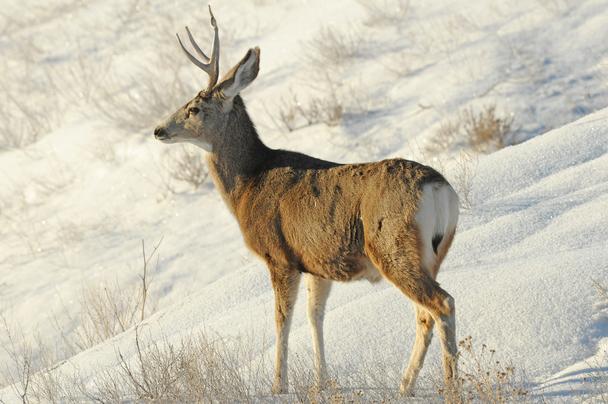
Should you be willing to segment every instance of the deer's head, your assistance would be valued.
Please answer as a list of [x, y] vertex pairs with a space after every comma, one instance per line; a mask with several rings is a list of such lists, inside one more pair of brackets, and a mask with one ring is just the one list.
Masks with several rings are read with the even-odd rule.
[[207, 88], [199, 92], [195, 97], [180, 108], [163, 123], [155, 129], [154, 134], [157, 139], [166, 143], [189, 142], [211, 152], [219, 141], [218, 136], [222, 135], [229, 119], [235, 108], [244, 108], [241, 101], [236, 99], [238, 94], [252, 82], [257, 76], [259, 69], [260, 50], [256, 47], [248, 50], [243, 59], [232, 68], [218, 84], [219, 70], [219, 52], [220, 48], [217, 23], [209, 7], [214, 36], [211, 57], [207, 56], [196, 43], [187, 26], [186, 31], [195, 51], [205, 61], [202, 62], [190, 53], [184, 46], [178, 34], [178, 42], [189, 60], [209, 75], [209, 82]]

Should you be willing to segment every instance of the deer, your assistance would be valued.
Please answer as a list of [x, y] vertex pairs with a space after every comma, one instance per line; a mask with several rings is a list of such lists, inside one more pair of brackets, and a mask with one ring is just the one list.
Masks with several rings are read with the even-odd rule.
[[431, 167], [409, 160], [393, 159], [357, 164], [343, 164], [327, 161], [297, 152], [270, 148], [263, 143], [240, 95], [258, 76], [261, 49], [254, 47], [218, 81], [220, 45], [216, 20], [209, 6], [210, 20], [214, 33], [210, 57], [198, 46], [187, 26], [186, 32], [197, 58], [186, 47], [177, 33], [178, 43], [188, 59], [209, 76], [208, 86], [153, 130], [155, 138], [164, 143], [188, 142], [205, 150], [210, 174], [218, 191], [237, 222], [246, 246], [267, 264], [275, 300], [276, 352], [272, 392], [276, 394], [288, 392], [288, 337], [301, 277], [305, 279], [307, 294], [307, 314], [312, 336], [315, 382], [321, 387], [327, 378], [323, 331], [324, 313], [332, 282], [347, 282], [362, 279], [374, 282], [384, 279], [396, 286], [414, 305], [416, 326], [414, 346], [399, 387], [401, 393], [411, 395], [431, 340], [433, 328], [437, 328], [441, 345], [443, 370], [446, 385], [455, 380], [457, 368], [457, 349], [455, 331], [455, 300], [436, 281], [440, 267], [454, 239], [459, 215], [459, 199], [457, 193], [443, 176]]

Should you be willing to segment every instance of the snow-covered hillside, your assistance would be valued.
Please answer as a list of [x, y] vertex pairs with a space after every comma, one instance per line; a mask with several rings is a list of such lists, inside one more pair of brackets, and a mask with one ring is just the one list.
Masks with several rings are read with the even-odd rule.
[[[458, 335], [492, 347], [528, 374], [534, 393], [565, 399], [594, 392], [587, 377], [607, 378], [608, 310], [593, 283], [608, 284], [608, 53], [608, 1], [489, 2], [456, 0], [436, 2], [385, 0], [382, 5], [390, 13], [375, 13], [367, 1], [262, 1], [213, 3], [222, 41], [221, 71], [225, 71], [254, 44], [262, 49], [260, 76], [243, 97], [265, 143], [341, 162], [358, 162], [397, 156], [434, 163], [467, 197], [455, 242], [438, 280], [456, 298]], [[244, 247], [236, 224], [209, 180], [195, 191], [170, 176], [165, 154], [170, 147], [153, 140], [152, 127], [195, 94], [207, 81], [180, 53], [173, 35], [187, 23], [205, 43], [210, 34], [205, 6], [198, 1], [89, 1], [57, 0], [41, 6], [36, 1], [3, 1], [0, 31], [3, 134], [38, 128], [38, 140], [13, 148], [0, 143], [0, 148], [0, 258], [0, 313], [28, 335], [40, 335], [47, 345], [61, 345], [64, 335], [77, 330], [83, 289], [118, 283], [125, 292], [139, 285], [142, 238], [149, 252], [161, 239], [158, 262], [151, 263], [150, 300], [157, 310], [145, 320], [147, 339], [176, 339], [203, 329], [226, 335], [254, 335], [259, 356], [273, 351], [273, 299], [266, 268]], [[329, 364], [356, 372], [366, 359], [384, 363], [397, 375], [414, 343], [413, 310], [403, 295], [387, 283], [376, 285], [359, 282], [334, 287], [326, 316], [326, 345]], [[464, 113], [495, 104], [499, 113], [514, 120], [507, 142], [517, 145], [462, 161], [461, 151], [472, 152], [459, 131], [438, 140], [439, 132]], [[133, 328], [68, 359], [57, 369], [91, 376], [101, 366], [116, 367], [116, 351], [133, 355]], [[294, 104], [294, 94], [304, 108], [316, 102], [340, 111], [339, 118], [307, 124], [304, 116], [281, 120], [281, 114]], [[289, 350], [306, 358], [311, 348], [302, 302], [297, 305]], [[422, 376], [438, 371], [439, 355], [434, 341]], [[0, 350], [0, 363], [10, 363], [9, 353]], [[0, 399], [13, 399], [9, 388], [0, 391]], [[8, 337], [0, 332], [0, 345], [8, 346]], [[345, 42], [351, 51], [340, 54]]]

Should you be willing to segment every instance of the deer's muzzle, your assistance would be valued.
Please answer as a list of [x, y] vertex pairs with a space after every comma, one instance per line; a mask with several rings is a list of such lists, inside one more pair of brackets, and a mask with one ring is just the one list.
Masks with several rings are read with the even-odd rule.
[[154, 131], [154, 135], [156, 139], [160, 140], [164, 140], [169, 138], [169, 136], [167, 132], [164, 128], [160, 127], [157, 127]]

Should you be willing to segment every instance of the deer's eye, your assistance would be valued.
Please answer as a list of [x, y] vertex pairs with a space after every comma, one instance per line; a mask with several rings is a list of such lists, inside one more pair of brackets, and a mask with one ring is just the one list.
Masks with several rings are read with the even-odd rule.
[[195, 107], [190, 107], [187, 112], [187, 116], [190, 117], [195, 115], [199, 113], [199, 108]]

